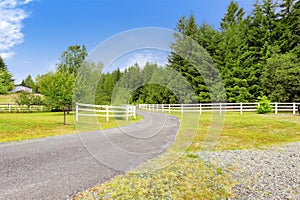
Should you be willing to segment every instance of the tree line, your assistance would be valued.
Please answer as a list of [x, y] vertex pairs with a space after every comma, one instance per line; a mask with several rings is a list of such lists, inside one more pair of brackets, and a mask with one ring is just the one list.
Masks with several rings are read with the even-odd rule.
[[[227, 102], [253, 102], [264, 96], [275, 102], [285, 102], [300, 101], [300, 5], [300, 1], [292, 0], [284, 0], [279, 4], [272, 0], [257, 1], [253, 6], [251, 14], [246, 15], [244, 9], [239, 6], [237, 2], [231, 1], [228, 6], [227, 11], [220, 23], [220, 29], [215, 29], [206, 23], [198, 25], [193, 14], [188, 17], [184, 16], [180, 18], [176, 26], [176, 31], [183, 35], [188, 37], [201, 46], [207, 51], [219, 72], [224, 85]], [[178, 50], [194, 52], [194, 56], [203, 60], [207, 60], [207, 55], [191, 45], [187, 47], [182, 42], [182, 37], [175, 33], [176, 42], [171, 45], [173, 51], [168, 58], [169, 62], [165, 68], [161, 68], [157, 75], [161, 74], [163, 70], [173, 69], [180, 73], [189, 82], [196, 94], [182, 100], [181, 102], [191, 103], [196, 102], [209, 102], [213, 101], [208, 81], [206, 76], [211, 76], [211, 74], [203, 73], [195, 68], [205, 69], [201, 67], [196, 68], [194, 63], [178, 54]], [[100, 89], [97, 93], [98, 103], [109, 103], [113, 88], [123, 74], [130, 73], [135, 73], [137, 77], [146, 77], [149, 70], [157, 71], [159, 67], [148, 63], [146, 66], [133, 66], [123, 73], [118, 70], [103, 76], [100, 82]], [[144, 103], [176, 103], [179, 101], [178, 96], [169, 89], [155, 84], [149, 84], [137, 89], [133, 94], [131, 98], [131, 102]]]
[[[276, 3], [272, 0], [264, 0], [261, 2], [257, 1], [253, 6], [251, 14], [246, 16], [243, 8], [239, 7], [238, 3], [231, 1], [227, 9], [227, 11], [220, 24], [220, 30], [217, 30], [205, 23], [198, 25], [194, 16], [182, 17], [177, 24], [176, 30], [181, 33], [190, 37], [202, 46], [208, 51], [221, 74], [225, 89], [228, 102], [249, 102], [257, 100], [260, 97], [265, 95], [272, 101], [282, 102], [291, 101], [300, 101], [300, 67], [299, 63], [300, 53], [300, 1], [290, 0], [283, 0], [281, 4]], [[207, 102], [211, 100], [203, 80], [188, 62], [172, 52], [169, 58], [169, 66], [181, 72], [183, 76], [187, 77], [197, 93], [199, 102]]]
[[[38, 76], [35, 81], [29, 76], [22, 81], [22, 85], [30, 87], [35, 91], [43, 95], [43, 102], [54, 110], [59, 110], [72, 107], [74, 98], [79, 101], [84, 99], [88, 94], [87, 89], [96, 96], [89, 96], [88, 100], [94, 98], [96, 104], [111, 104], [116, 96], [126, 90], [130, 90], [127, 103], [183, 103], [210, 102], [216, 100], [212, 94], [215, 90], [220, 93], [220, 99], [230, 102], [252, 102], [266, 95], [271, 101], [282, 102], [300, 101], [300, 0], [284, 0], [279, 4], [272, 0], [263, 0], [256, 2], [253, 6], [251, 14], [247, 15], [237, 2], [231, 1], [227, 8], [227, 11], [220, 23], [220, 28], [216, 29], [206, 23], [198, 24], [194, 15], [181, 17], [176, 25], [175, 42], [171, 45], [172, 51], [168, 58], [168, 64], [164, 67], [149, 62], [144, 66], [135, 65], [126, 69], [122, 66], [116, 70], [105, 74], [101, 73], [102, 65], [98, 63], [89, 63], [85, 61], [88, 55], [85, 46], [73, 45], [62, 53], [60, 60], [55, 71]], [[0, 93], [5, 93], [13, 87], [12, 75], [8, 71], [4, 62], [0, 58]], [[77, 78], [80, 76], [88, 76], [99, 84], [90, 88], [84, 78]], [[79, 85], [85, 88], [85, 95], [78, 87], [73, 91], [76, 80], [82, 80]], [[85, 73], [77, 73], [83, 63], [87, 66]], [[216, 88], [212, 87], [214, 80], [223, 84]], [[214, 65], [216, 70], [207, 70], [209, 65]], [[182, 37], [187, 37], [193, 42], [188, 42]], [[196, 46], [201, 46], [205, 51], [201, 50]], [[182, 57], [181, 52], [187, 55]], [[219, 73], [220, 77], [215, 76]], [[223, 87], [224, 91], [219, 90]]]

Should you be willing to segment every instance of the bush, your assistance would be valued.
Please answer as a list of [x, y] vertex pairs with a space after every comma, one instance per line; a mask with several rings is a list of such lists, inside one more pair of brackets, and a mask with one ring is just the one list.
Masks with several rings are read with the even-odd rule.
[[263, 114], [272, 112], [273, 110], [272, 106], [270, 104], [270, 100], [267, 100], [269, 99], [265, 96], [261, 97], [259, 97], [259, 104], [257, 108], [257, 113], [259, 114]]
[[42, 97], [40, 95], [36, 95], [31, 93], [23, 92], [20, 93], [16, 96], [15, 101], [18, 105], [26, 105], [28, 110], [29, 113], [30, 111], [30, 107], [34, 105], [42, 105], [43, 103]]

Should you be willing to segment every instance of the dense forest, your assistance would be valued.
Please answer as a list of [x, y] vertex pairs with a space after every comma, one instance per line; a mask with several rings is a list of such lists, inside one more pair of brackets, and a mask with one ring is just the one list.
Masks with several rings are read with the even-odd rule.
[[[90, 76], [94, 83], [98, 81], [98, 88], [90, 88], [90, 92], [95, 94], [94, 98], [96, 104], [111, 104], [126, 90], [130, 92], [126, 97], [126, 103], [189, 103], [218, 101], [235, 102], [254, 102], [261, 97], [265, 96], [273, 102], [291, 102], [300, 101], [300, 0], [283, 0], [278, 3], [273, 0], [262, 0], [255, 3], [250, 14], [246, 14], [244, 10], [235, 1], [231, 1], [224, 16], [221, 21], [219, 28], [214, 28], [206, 23], [198, 24], [196, 19], [193, 15], [180, 17], [176, 26], [174, 36], [176, 40], [171, 46], [172, 51], [168, 58], [168, 65], [160, 66], [154, 63], [148, 63], [144, 66], [135, 65], [125, 69], [121, 65], [118, 70], [104, 74], [95, 73], [102, 70], [101, 64], [95, 64], [84, 71], [85, 76]], [[43, 94], [45, 103], [55, 109], [72, 106], [72, 101], [82, 99], [86, 95], [78, 88], [74, 90], [74, 84], [78, 75], [78, 71], [88, 55], [85, 46], [74, 45], [68, 48], [62, 55], [55, 71], [40, 75], [34, 81], [30, 75], [21, 84], [30, 87], [36, 92]], [[7, 93], [13, 86], [12, 74], [8, 72], [5, 63], [0, 58], [0, 93]], [[79, 86], [87, 88], [88, 82], [81, 82]]]
[[[217, 30], [205, 23], [198, 25], [194, 16], [190, 15], [189, 17], [184, 16], [177, 22], [176, 31], [184, 35], [189, 37], [208, 51], [220, 74], [225, 88], [227, 102], [255, 102], [259, 97], [266, 96], [272, 101], [280, 102], [295, 101], [300, 101], [300, 5], [300, 1], [290, 0], [283, 0], [281, 4], [277, 4], [272, 0], [264, 0], [261, 2], [257, 1], [253, 6], [252, 14], [246, 16], [245, 12], [236, 2], [232, 1], [227, 8], [227, 12], [220, 23], [220, 29]], [[143, 80], [147, 83], [147, 77], [152, 76], [152, 78], [171, 68], [181, 73], [193, 88], [196, 94], [196, 98], [193, 96], [179, 101], [187, 103], [195, 102], [212, 102], [211, 95], [203, 76], [199, 71], [195, 70], [195, 66], [184, 58], [173, 51], [169, 58], [169, 63], [165, 68], [149, 63], [145, 66], [133, 66], [123, 72], [119, 70], [103, 75], [99, 84], [96, 100], [97, 103], [102, 104], [110, 103], [112, 94], [116, 84], [124, 74], [131, 74], [137, 77], [144, 77]], [[167, 85], [147, 84], [134, 91], [130, 102], [147, 103], [177, 103], [179, 100]], [[133, 83], [140, 85], [139, 80], [133, 80]], [[172, 49], [178, 44], [174, 43]]]

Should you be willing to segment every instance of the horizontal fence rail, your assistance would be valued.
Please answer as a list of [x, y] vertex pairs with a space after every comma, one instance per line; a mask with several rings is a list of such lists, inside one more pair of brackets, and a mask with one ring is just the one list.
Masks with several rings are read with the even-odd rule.
[[129, 119], [129, 117], [134, 117], [132, 118], [136, 119], [136, 107], [134, 106], [126, 105], [122, 106], [102, 105], [84, 104], [80, 103], [76, 103], [76, 107], [75, 111], [76, 113], [75, 119], [76, 117], [76, 121], [79, 121], [79, 116], [92, 117], [105, 117], [107, 122], [108, 122], [110, 117], [118, 117], [122, 118], [122, 117], [126, 118], [127, 122]]
[[0, 104], [0, 113], [3, 112], [10, 112], [8, 113], [15, 112], [41, 112], [45, 111], [45, 106], [41, 105], [31, 105], [28, 109], [28, 106], [23, 105], [25, 106], [14, 104]]
[[[259, 104], [260, 103], [202, 103], [200, 104], [141, 104], [140, 103], [139, 108], [147, 111], [155, 111], [171, 113], [172, 112], [182, 112], [180, 113], [188, 112], [198, 112], [201, 114], [204, 112], [220, 112], [221, 115], [223, 111], [224, 112], [238, 112], [243, 115], [243, 112], [254, 112], [256, 111]], [[273, 109], [273, 111], [276, 115], [280, 112], [291, 112], [295, 115], [298, 109], [297, 107], [300, 103], [280, 103], [274, 102], [276, 103], [270, 103]]]

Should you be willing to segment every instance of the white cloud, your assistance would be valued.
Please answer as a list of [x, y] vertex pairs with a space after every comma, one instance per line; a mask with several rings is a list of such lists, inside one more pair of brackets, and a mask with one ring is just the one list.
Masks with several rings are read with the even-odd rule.
[[12, 52], [4, 52], [0, 53], [1, 58], [3, 59], [7, 59], [13, 56], [15, 54]]
[[1, 0], [0, 3], [0, 53], [1, 57], [5, 58], [9, 58], [15, 54], [11, 51], [11, 48], [18, 44], [22, 43], [23, 41], [24, 36], [22, 32], [22, 21], [29, 16], [28, 15], [23, 6], [31, 2], [33, 0]]

